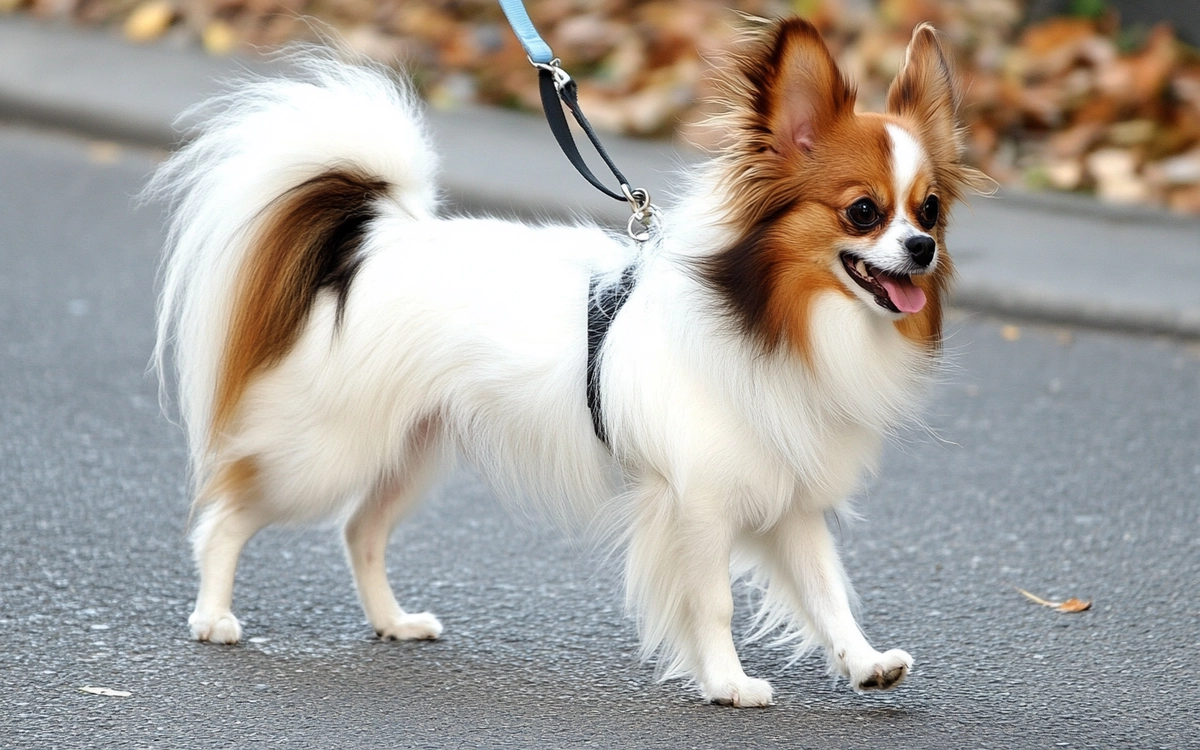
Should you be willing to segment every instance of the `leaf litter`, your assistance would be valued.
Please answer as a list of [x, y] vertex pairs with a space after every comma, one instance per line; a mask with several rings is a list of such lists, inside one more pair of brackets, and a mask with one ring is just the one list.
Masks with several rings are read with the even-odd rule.
[[[882, 109], [891, 80], [901, 65], [913, 26], [927, 20], [939, 29], [964, 84], [965, 159], [1003, 184], [1093, 194], [1109, 202], [1152, 204], [1200, 216], [1200, 50], [1184, 41], [1167, 22], [1151, 26], [1123, 23], [1113, 3], [1093, 0], [1049, 4], [1069, 7], [1070, 13], [1030, 20], [1031, 0], [533, 0], [526, 4], [533, 20], [577, 82], [580, 101], [596, 128], [634, 135], [674, 135], [705, 148], [718, 145], [728, 134], [710, 124], [711, 99], [721, 88], [712, 80], [725, 52], [736, 46], [743, 20], [735, 11], [769, 17], [799, 12], [819, 28], [842, 68], [858, 85], [858, 99], [866, 110]], [[129, 40], [188, 39], [214, 54], [275, 48], [293, 39], [314, 39], [323, 23], [353, 50], [387, 63], [402, 62], [434, 106], [451, 108], [472, 103], [541, 110], [537, 80], [494, 0], [333, 0], [317, 3], [289, 0], [0, 0], [0, 13], [20, 12], [96, 25], [122, 25]]]
[[1016, 588], [1020, 593], [1033, 602], [1043, 606], [1051, 608], [1064, 613], [1076, 613], [1085, 611], [1090, 609], [1092, 605], [1092, 600], [1083, 600], [1073, 597], [1060, 602], [1047, 600], [1037, 596], [1021, 588]]

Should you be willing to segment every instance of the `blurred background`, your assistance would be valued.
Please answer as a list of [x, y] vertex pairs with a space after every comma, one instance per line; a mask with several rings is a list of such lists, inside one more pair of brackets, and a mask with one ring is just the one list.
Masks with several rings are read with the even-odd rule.
[[[885, 88], [898, 69], [911, 28], [920, 21], [934, 22], [953, 49], [965, 86], [970, 160], [1004, 185], [1092, 193], [1108, 202], [1157, 205], [1182, 213], [1200, 213], [1200, 2], [1175, 0], [731, 0], [531, 0], [526, 4], [536, 25], [580, 85], [580, 98], [589, 117], [602, 130], [639, 136], [676, 138], [704, 148], [718, 139], [703, 124], [711, 70], [738, 35], [742, 12], [765, 16], [798, 13], [818, 24], [845, 69], [858, 83], [862, 108], [881, 109]], [[136, 43], [201, 45], [214, 55], [253, 53], [319, 34], [304, 17], [315, 17], [372, 58], [408, 67], [433, 106], [452, 109], [471, 102], [536, 111], [540, 106], [534, 77], [495, 0], [0, 0], [0, 10], [114, 28]]]

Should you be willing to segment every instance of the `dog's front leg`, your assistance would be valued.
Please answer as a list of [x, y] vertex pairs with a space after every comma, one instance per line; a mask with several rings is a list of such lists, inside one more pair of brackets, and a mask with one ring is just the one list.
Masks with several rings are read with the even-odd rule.
[[906, 652], [896, 649], [881, 653], [869, 644], [852, 615], [845, 575], [823, 513], [810, 511], [795, 510], [786, 516], [768, 535], [772, 560], [771, 585], [785, 586], [787, 598], [795, 602], [816, 639], [826, 646], [832, 671], [847, 677], [857, 692], [895, 688], [907, 675], [914, 661]]
[[733, 610], [729, 566], [733, 529], [724, 512], [725, 503], [713, 493], [702, 493], [678, 498], [662, 481], [641, 494], [627, 562], [627, 581], [631, 602], [642, 614], [643, 648], [647, 656], [662, 645], [669, 664], [667, 672], [688, 672], [694, 677], [707, 700], [742, 707], [772, 705], [772, 688], [768, 682], [745, 675], [732, 640], [731, 625]]

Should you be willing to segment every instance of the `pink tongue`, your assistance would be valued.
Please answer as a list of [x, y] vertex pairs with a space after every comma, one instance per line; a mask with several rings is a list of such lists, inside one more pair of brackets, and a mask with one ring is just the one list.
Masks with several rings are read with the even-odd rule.
[[926, 300], [924, 291], [911, 283], [909, 279], [902, 277], [895, 277], [885, 274], [879, 274], [875, 277], [886, 290], [893, 304], [899, 310], [904, 313], [913, 313], [918, 312], [924, 307]]

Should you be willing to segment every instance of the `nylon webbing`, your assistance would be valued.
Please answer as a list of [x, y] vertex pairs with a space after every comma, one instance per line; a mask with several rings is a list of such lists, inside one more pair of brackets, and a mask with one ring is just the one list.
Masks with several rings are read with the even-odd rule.
[[636, 278], [635, 268], [631, 266], [624, 270], [618, 283], [604, 289], [597, 295], [598, 277], [593, 275], [589, 285], [588, 324], [587, 384], [586, 395], [595, 434], [604, 444], [609, 445], [607, 432], [604, 426], [600, 387], [600, 352], [613, 321], [632, 291]]
[[576, 83], [571, 79], [560, 87], [556, 84], [554, 73], [546, 68], [539, 68], [539, 87], [544, 111], [552, 133], [569, 161], [586, 180], [608, 196], [621, 201], [627, 201], [625, 195], [608, 189], [592, 172], [584, 160], [572, 136], [569, 124], [563, 111], [563, 103], [569, 109], [598, 153], [621, 185], [628, 186], [628, 182], [609, 156], [590, 125], [579, 108]]
[[532, 62], [546, 64], [550, 63], [553, 58], [553, 54], [548, 44], [541, 38], [533, 24], [521, 0], [499, 0], [502, 10], [526, 52]]

